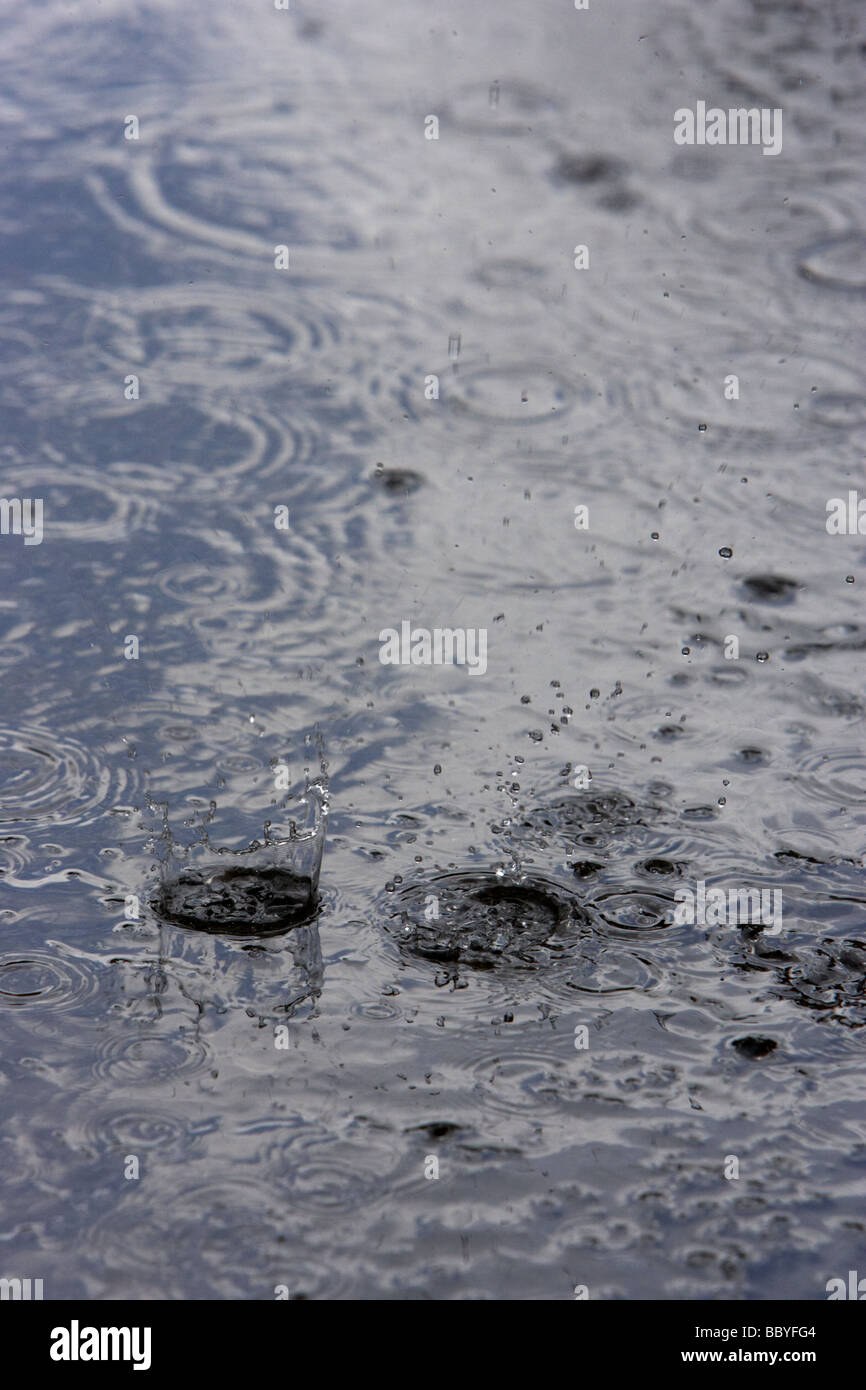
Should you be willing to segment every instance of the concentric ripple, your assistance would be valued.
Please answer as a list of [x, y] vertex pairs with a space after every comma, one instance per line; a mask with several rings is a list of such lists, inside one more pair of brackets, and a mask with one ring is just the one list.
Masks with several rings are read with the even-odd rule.
[[450, 396], [455, 406], [489, 422], [514, 423], [537, 423], [565, 416], [579, 400], [594, 403], [599, 392], [591, 386], [580, 388], [568, 380], [559, 370], [536, 363], [483, 368], [459, 376]]
[[676, 905], [675, 896], [643, 888], [637, 889], [624, 888], [605, 891], [593, 897], [592, 904], [607, 927], [626, 934], [638, 933], [642, 936], [656, 936], [674, 925], [673, 916]]
[[43, 1010], [57, 1011], [75, 1008], [96, 992], [98, 986], [95, 974], [86, 970], [82, 965], [45, 950], [19, 954], [9, 953], [0, 957], [0, 1009]]
[[796, 781], [807, 798], [813, 798], [839, 806], [866, 806], [866, 758], [855, 749], [843, 746], [811, 751], [801, 762], [795, 775]]
[[474, 1063], [472, 1069], [475, 1079], [474, 1089], [491, 1108], [509, 1113], [534, 1114], [560, 1110], [570, 1080], [573, 1085], [576, 1077], [569, 1077], [566, 1067], [558, 1060], [553, 1051], [510, 1049], [501, 1053], [485, 1056]]
[[536, 876], [512, 880], [490, 873], [479, 874], [455, 873], [410, 886], [399, 893], [389, 928], [408, 951], [447, 966], [462, 964], [477, 970], [490, 970], [502, 965], [531, 970], [576, 946], [581, 930], [589, 925], [589, 917], [577, 900], [557, 885]]
[[130, 1085], [143, 1086], [164, 1082], [176, 1077], [186, 1078], [203, 1070], [207, 1064], [209, 1054], [206, 1044], [188, 1034], [149, 1032], [142, 1032], [133, 1036], [111, 1036], [102, 1046], [94, 1070], [99, 1077]]
[[109, 812], [112, 806], [129, 799], [135, 784], [132, 773], [127, 767], [103, 765], [94, 751], [87, 749], [67, 735], [61, 737], [45, 729], [25, 727], [17, 729], [0, 728], [0, 824], [39, 823], [88, 825]]

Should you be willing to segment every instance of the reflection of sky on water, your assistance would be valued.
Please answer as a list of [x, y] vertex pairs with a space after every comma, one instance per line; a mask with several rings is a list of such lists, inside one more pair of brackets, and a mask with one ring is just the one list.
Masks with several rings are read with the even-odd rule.
[[[0, 1022], [10, 1118], [3, 1145], [8, 1184], [7, 1267], [45, 1280], [47, 1297], [271, 1297], [277, 1283], [311, 1296], [568, 1297], [580, 1282], [596, 1297], [821, 1298], [827, 1277], [856, 1264], [850, 1159], [864, 1139], [859, 1093], [863, 982], [860, 872], [864, 820], [858, 540], [826, 535], [825, 501], [857, 486], [862, 422], [862, 190], [853, 153], [862, 117], [860, 12], [851, 4], [556, 8], [503, 5], [303, 8], [52, 3], [6, 14], [0, 334], [0, 458], [4, 495], [44, 498], [44, 543], [0, 536], [0, 869]], [[272, 801], [274, 760], [286, 760], [295, 786], [319, 772], [319, 726], [333, 798], [318, 921], [283, 938], [239, 943], [166, 926], [153, 915], [146, 793], [199, 816], [215, 801], [235, 833], [257, 833]], [[515, 862], [581, 910], [575, 951], [536, 937], [513, 893], [501, 933], [486, 908], [456, 970], [413, 950], [394, 925], [394, 904]], [[785, 933], [661, 928], [672, 879], [782, 890]], [[784, 153], [674, 146], [673, 110], [696, 101], [784, 108]], [[488, 629], [488, 672], [382, 666], [377, 633], [402, 623]], [[729, 1151], [760, 1178], [763, 1204], [743, 1205], [719, 1175]], [[142, 1181], [120, 1183], [126, 1152], [142, 1155]], [[592, 768], [591, 792], [573, 791], [573, 768]], [[127, 634], [140, 637], [140, 660], [122, 659]], [[725, 661], [728, 634], [740, 636], [741, 660]], [[423, 1179], [432, 1151], [446, 1180]]]

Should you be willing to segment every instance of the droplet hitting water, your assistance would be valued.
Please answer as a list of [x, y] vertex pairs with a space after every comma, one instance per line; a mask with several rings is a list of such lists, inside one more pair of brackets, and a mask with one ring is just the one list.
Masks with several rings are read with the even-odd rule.
[[168, 808], [163, 806], [162, 856], [159, 888], [151, 903], [159, 915], [171, 923], [204, 932], [243, 935], [275, 935], [313, 920], [318, 906], [317, 888], [324, 846], [328, 804], [325, 779], [308, 785], [304, 793], [290, 804], [292, 810], [304, 812], [305, 822], [300, 829], [294, 818], [276, 831], [272, 822], [265, 822], [263, 841], [254, 840], [243, 849], [212, 845], [206, 830], [217, 810], [213, 801], [197, 842], [184, 846], [174, 839], [168, 821]]

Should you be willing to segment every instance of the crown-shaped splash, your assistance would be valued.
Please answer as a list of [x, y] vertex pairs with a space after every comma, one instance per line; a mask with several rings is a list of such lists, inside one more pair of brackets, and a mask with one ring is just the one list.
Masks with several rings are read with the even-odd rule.
[[[316, 913], [318, 885], [325, 842], [328, 810], [328, 784], [325, 777], [306, 782], [303, 792], [287, 796], [263, 826], [263, 836], [246, 844], [218, 844], [211, 833], [219, 808], [214, 800], [201, 818], [194, 838], [179, 839], [171, 829], [168, 803], [149, 802], [153, 811], [161, 812], [162, 830], [153, 842], [159, 865], [160, 887], [152, 903], [160, 915], [173, 923], [200, 930], [236, 934], [274, 934], [310, 920]], [[183, 823], [187, 829], [196, 825], [194, 817]]]

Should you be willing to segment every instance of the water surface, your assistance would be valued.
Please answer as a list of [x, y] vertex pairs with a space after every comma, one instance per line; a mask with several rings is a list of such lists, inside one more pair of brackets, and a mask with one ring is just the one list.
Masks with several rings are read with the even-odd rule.
[[[44, 499], [43, 543], [0, 536], [0, 984], [4, 1274], [44, 1278], [46, 1297], [270, 1299], [281, 1284], [296, 1298], [570, 1298], [579, 1284], [595, 1299], [815, 1299], [864, 1257], [865, 789], [861, 538], [827, 535], [825, 503], [862, 483], [863, 357], [862, 11], [848, 0], [644, 5], [404, 4], [187, 7], [51, 1], [3, 8], [4, 130], [0, 395], [3, 496]], [[176, 833], [215, 803], [225, 844], [259, 834], [281, 762], [298, 788], [325, 759], [331, 819], [315, 917], [284, 933], [190, 930], [154, 908], [153, 801], [167, 804]], [[673, 111], [697, 101], [784, 109], [784, 151], [675, 146]], [[487, 630], [487, 670], [381, 665], [379, 632], [402, 623]], [[703, 883], [782, 891], [785, 928], [677, 925], [676, 888]]]

